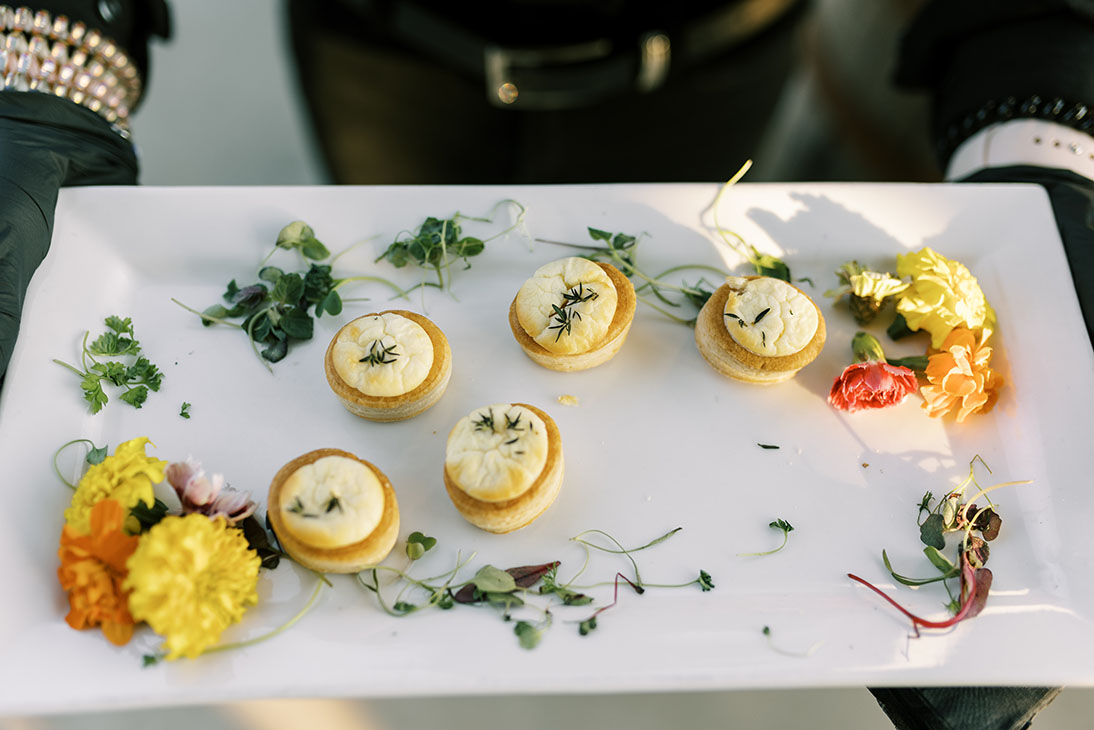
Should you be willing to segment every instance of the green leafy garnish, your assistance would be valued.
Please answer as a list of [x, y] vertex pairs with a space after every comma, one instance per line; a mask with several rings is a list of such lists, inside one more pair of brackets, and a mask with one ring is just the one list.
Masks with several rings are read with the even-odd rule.
[[[451, 268], [456, 262], [463, 261], [465, 271], [471, 267], [470, 259], [481, 254], [485, 248], [485, 244], [512, 231], [523, 223], [525, 208], [515, 200], [507, 199], [496, 204], [488, 216], [482, 217], [465, 216], [457, 212], [450, 218], [427, 217], [415, 232], [403, 231], [375, 261], [386, 260], [398, 269], [411, 264], [436, 273], [437, 282], [422, 281], [418, 286], [431, 286], [451, 292]], [[514, 223], [503, 231], [485, 239], [463, 235], [461, 221], [471, 221], [491, 223], [493, 214], [500, 207], [507, 204], [515, 206], [519, 211]]]
[[179, 416], [185, 419], [190, 419], [191, 415], [190, 412], [191, 404], [188, 402], [183, 402], [180, 408]]
[[[639, 300], [674, 321], [694, 327], [695, 317], [685, 319], [670, 311], [666, 307], [678, 308], [687, 303], [699, 311], [713, 293], [714, 285], [702, 278], [692, 285], [683, 280], [678, 284], [669, 283], [664, 277], [686, 271], [702, 271], [716, 274], [720, 277], [726, 276], [726, 272], [715, 267], [700, 264], [675, 266], [656, 276], [651, 276], [639, 268], [637, 262], [637, 248], [641, 237], [623, 233], [615, 233], [591, 227], [587, 227], [588, 235], [595, 241], [604, 242], [604, 246], [569, 243], [539, 238], [535, 241], [566, 247], [580, 249], [586, 259], [611, 263], [629, 278], [636, 278], [643, 282], [634, 288]], [[555, 307], [552, 329], [559, 329], [556, 340], [564, 333], [569, 333], [573, 317], [568, 308], [578, 300], [585, 301], [597, 295], [588, 296], [579, 288], [565, 293], [562, 308]], [[672, 298], [674, 294], [683, 298], [679, 300]]]
[[745, 557], [754, 557], [772, 555], [782, 550], [787, 545], [789, 533], [795, 529], [790, 523], [783, 519], [779, 518], [769, 523], [769, 527], [775, 529], [780, 530], [783, 534], [783, 540], [779, 546], [771, 550], [761, 552], [739, 553], [738, 556]]
[[[159, 391], [164, 374], [141, 353], [141, 347], [135, 336], [131, 319], [109, 316], [105, 320], [108, 330], [88, 345], [89, 332], [85, 332], [81, 347], [81, 369], [58, 359], [53, 361], [81, 377], [81, 388], [92, 413], [97, 413], [110, 401], [103, 384], [124, 388], [119, 399], [139, 409], [147, 399], [149, 390]], [[121, 357], [136, 358], [129, 362], [122, 360], [99, 360], [95, 357]]]
[[791, 282], [791, 274], [788, 266], [780, 259], [772, 255], [759, 252], [756, 247], [748, 243], [738, 234], [721, 226], [718, 217], [719, 204], [724, 194], [744, 176], [752, 165], [752, 160], [747, 160], [737, 172], [720, 189], [711, 206], [713, 213], [714, 229], [726, 244], [749, 262], [757, 275], [777, 278], [787, 282]]
[[425, 536], [422, 532], [415, 531], [407, 538], [406, 553], [411, 560], [417, 560], [436, 545], [436, 538]]

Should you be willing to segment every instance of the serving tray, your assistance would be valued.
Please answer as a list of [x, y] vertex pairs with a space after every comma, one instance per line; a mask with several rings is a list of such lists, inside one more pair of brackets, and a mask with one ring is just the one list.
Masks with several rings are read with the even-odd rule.
[[[0, 628], [0, 715], [291, 696], [386, 696], [937, 684], [1093, 685], [1094, 664], [1076, 647], [1094, 645], [1090, 474], [1094, 363], [1046, 196], [1036, 186], [738, 185], [721, 199], [719, 220], [761, 251], [782, 256], [826, 317], [829, 342], [818, 359], [785, 385], [751, 386], [720, 377], [697, 354], [692, 331], [641, 305], [627, 343], [612, 362], [570, 375], [543, 370], [523, 355], [508, 329], [507, 308], [519, 285], [540, 265], [573, 252], [531, 238], [590, 243], [585, 227], [640, 234], [639, 263], [648, 273], [695, 262], [750, 274], [741, 256], [711, 233], [716, 184], [504, 187], [96, 188], [62, 191], [51, 253], [34, 278], [0, 406], [1, 552], [6, 565]], [[152, 438], [149, 453], [171, 461], [192, 455], [264, 504], [270, 479], [282, 464], [312, 448], [341, 447], [379, 465], [396, 486], [404, 538], [417, 529], [439, 540], [413, 574], [434, 576], [474, 553], [461, 577], [486, 564], [505, 567], [559, 560], [563, 579], [580, 569], [585, 552], [570, 538], [588, 529], [605, 530], [631, 548], [681, 526], [674, 537], [636, 556], [644, 581], [683, 584], [707, 570], [716, 588], [651, 589], [639, 597], [625, 588], [588, 637], [577, 632], [590, 607], [552, 608], [553, 624], [537, 648], [525, 651], [494, 609], [459, 609], [392, 618], [349, 576], [335, 576], [312, 612], [285, 634], [250, 648], [144, 668], [140, 658], [158, 645], [148, 632], [115, 649], [96, 631], [74, 632], [63, 621], [68, 606], [56, 579], [58, 537], [70, 492], [52, 472], [52, 454], [64, 441], [84, 437], [111, 447], [138, 435]], [[844, 415], [825, 403], [832, 380], [851, 359], [852, 317], [821, 294], [836, 284], [833, 270], [848, 259], [891, 270], [896, 254], [926, 246], [968, 265], [998, 313], [995, 362], [1008, 382], [994, 411], [959, 424], [924, 416], [919, 395], [885, 411]], [[249, 284], [283, 224], [302, 218], [333, 251], [359, 244], [335, 263], [335, 275], [376, 274], [410, 287], [422, 272], [373, 262], [400, 231], [417, 227], [426, 216], [483, 215], [505, 197], [527, 207], [523, 230], [489, 242], [467, 271], [453, 266], [451, 294], [429, 288], [392, 302], [382, 286], [363, 283], [342, 293], [372, 298], [317, 321], [314, 340], [296, 345], [270, 375], [237, 330], [204, 327], [171, 298], [200, 309], [217, 302], [229, 279]], [[448, 429], [477, 406], [509, 401], [529, 402], [551, 413], [561, 429], [567, 472], [559, 501], [532, 526], [508, 536], [487, 535], [464, 523], [444, 493], [441, 472]], [[453, 350], [452, 384], [438, 406], [396, 425], [365, 422], [346, 412], [326, 386], [321, 358], [337, 327], [356, 315], [395, 307], [424, 312], [446, 332]], [[912, 638], [906, 619], [846, 575], [855, 571], [924, 616], [946, 617], [944, 589], [896, 587], [880, 561], [883, 547], [903, 574], [930, 575], [915, 526], [916, 506], [926, 490], [941, 494], [961, 480], [978, 454], [993, 472], [977, 467], [980, 483], [1029, 479], [1034, 483], [993, 493], [1005, 523], [990, 560], [996, 578], [984, 613], [952, 629]], [[114, 399], [99, 415], [88, 414], [76, 377], [50, 360], [77, 361], [81, 336], [111, 314], [130, 316], [148, 357], [166, 373], [162, 388], [138, 411]], [[286, 561], [259, 578], [260, 603], [224, 635], [226, 642], [254, 637], [282, 623], [304, 605], [316, 583], [314, 575]], [[594, 553], [582, 582], [605, 582], [630, 567], [620, 556]], [[493, 224], [467, 222], [465, 232], [486, 237], [512, 222], [513, 208], [501, 207]], [[777, 546], [781, 535], [767, 526], [779, 517], [795, 526], [785, 549], [767, 557], [741, 557]], [[885, 344], [889, 355], [922, 354], [924, 339]], [[588, 589], [600, 606], [612, 601], [612, 586]], [[278, 252], [269, 262], [297, 271], [292, 253]], [[67, 479], [76, 476], [75, 458], [61, 459]], [[387, 563], [405, 568], [401, 543]]]

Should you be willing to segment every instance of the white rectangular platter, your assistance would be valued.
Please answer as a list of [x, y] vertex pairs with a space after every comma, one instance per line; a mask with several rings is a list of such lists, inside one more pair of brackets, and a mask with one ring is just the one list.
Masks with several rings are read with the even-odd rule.
[[[229, 279], [250, 284], [282, 225], [302, 218], [333, 251], [361, 244], [336, 262], [335, 275], [378, 274], [409, 287], [422, 273], [373, 261], [402, 230], [416, 228], [426, 216], [483, 215], [505, 197], [527, 206], [526, 229], [534, 237], [589, 244], [586, 227], [644, 234], [638, 262], [649, 273], [697, 262], [751, 274], [743, 260], [710, 232], [714, 184], [507, 187], [83, 189], [62, 192], [51, 253], [34, 279], [0, 407], [0, 553], [5, 565], [0, 616], [0, 715], [287, 696], [386, 696], [937, 684], [1094, 685], [1094, 609], [1090, 434], [1094, 433], [1094, 362], [1046, 195], [1031, 186], [739, 185], [723, 197], [718, 218], [761, 251], [782, 256], [827, 318], [828, 342], [820, 357], [788, 383], [764, 388], [719, 377], [696, 352], [692, 331], [641, 305], [623, 351], [601, 368], [570, 374], [542, 370], [523, 355], [508, 329], [506, 309], [521, 283], [541, 264], [573, 252], [513, 234], [490, 242], [469, 270], [453, 269], [451, 296], [433, 289], [393, 303], [382, 286], [362, 285], [344, 293], [373, 298], [318, 321], [313, 341], [299, 344], [268, 374], [237, 330], [204, 327], [170, 298], [200, 309], [217, 302]], [[70, 492], [54, 475], [50, 459], [62, 442], [82, 437], [111, 446], [140, 435], [152, 438], [150, 453], [173, 462], [192, 455], [264, 504], [270, 478], [283, 463], [316, 447], [341, 447], [377, 464], [396, 486], [404, 538], [416, 529], [439, 539], [415, 575], [438, 575], [475, 551], [464, 578], [485, 563], [505, 567], [559, 560], [563, 579], [580, 568], [584, 552], [568, 538], [590, 528], [608, 531], [631, 548], [680, 526], [677, 536], [637, 556], [645, 581], [680, 584], [707, 570], [717, 587], [620, 591], [620, 600], [585, 638], [576, 629], [589, 607], [555, 608], [553, 625], [534, 651], [521, 649], [510, 625], [488, 606], [387, 617], [352, 577], [336, 576], [314, 610], [288, 632], [254, 647], [141, 669], [141, 656], [157, 646], [147, 632], [116, 649], [96, 631], [75, 632], [65, 624], [66, 600], [56, 581], [58, 537]], [[999, 319], [996, 361], [1007, 382], [995, 410], [961, 424], [925, 417], [918, 394], [889, 410], [847, 415], [825, 403], [831, 382], [851, 360], [852, 318], [821, 295], [846, 259], [890, 270], [896, 254], [926, 246], [966, 264], [978, 278]], [[552, 414], [562, 433], [567, 473], [559, 500], [532, 526], [508, 536], [487, 535], [466, 524], [448, 501], [441, 478], [446, 436], [456, 420], [483, 405], [512, 401], [535, 404]], [[417, 418], [397, 424], [368, 423], [344, 411], [327, 387], [321, 358], [332, 334], [351, 317], [395, 306], [423, 311], [446, 332], [454, 354], [452, 381], [441, 403]], [[993, 469], [980, 483], [1029, 479], [1034, 483], [994, 493], [1005, 523], [990, 557], [996, 580], [983, 614], [950, 630], [910, 639], [908, 622], [846, 574], [861, 574], [922, 615], [945, 618], [946, 594], [938, 584], [917, 590], [895, 585], [880, 562], [883, 547], [903, 574], [930, 576], [916, 527], [916, 505], [927, 489], [941, 495], [963, 477], [976, 454]], [[98, 415], [88, 414], [76, 377], [50, 360], [77, 361], [81, 336], [111, 314], [131, 316], [146, 353], [167, 375], [141, 411], [114, 400]], [[312, 574], [288, 562], [259, 576], [259, 603], [223, 639], [246, 640], [280, 624], [303, 607], [316, 581]], [[604, 582], [630, 565], [618, 556], [594, 554], [585, 578]], [[763, 558], [738, 556], [775, 547], [781, 536], [767, 524], [778, 517], [795, 526], [785, 550]], [[503, 211], [494, 225], [467, 223], [464, 232], [485, 237], [513, 219]], [[924, 344], [883, 340], [890, 355], [921, 354]], [[270, 262], [297, 271], [294, 256], [279, 251]], [[590, 589], [600, 606], [612, 600], [611, 586]], [[404, 568], [401, 541], [388, 563]], [[576, 408], [559, 404], [562, 394], [579, 398]], [[190, 420], [178, 417], [183, 401], [192, 403]]]

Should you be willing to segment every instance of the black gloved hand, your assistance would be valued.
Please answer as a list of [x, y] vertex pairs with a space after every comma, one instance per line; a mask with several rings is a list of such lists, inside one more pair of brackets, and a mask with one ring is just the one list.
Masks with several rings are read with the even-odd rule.
[[45, 256], [51, 239], [56, 201], [60, 186], [87, 185], [135, 184], [138, 166], [132, 146], [109, 128], [108, 124], [94, 113], [67, 100], [34, 92], [0, 92], [0, 210], [0, 378], [6, 370], [15, 344], [26, 289], [34, 272]]

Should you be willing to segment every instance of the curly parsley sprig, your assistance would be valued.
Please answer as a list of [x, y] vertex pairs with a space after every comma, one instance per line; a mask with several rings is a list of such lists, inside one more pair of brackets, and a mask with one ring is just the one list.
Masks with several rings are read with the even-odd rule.
[[[110, 400], [104, 388], [104, 383], [124, 389], [119, 398], [139, 410], [147, 399], [149, 391], [159, 391], [164, 374], [143, 355], [141, 346], [135, 335], [131, 318], [127, 317], [109, 316], [104, 320], [108, 330], [89, 344], [89, 331], [85, 332], [81, 345], [81, 369], [59, 359], [53, 361], [80, 376], [84, 399], [89, 403], [92, 414], [98, 413]], [[101, 358], [124, 358], [114, 360], [96, 359]]]

